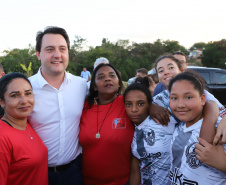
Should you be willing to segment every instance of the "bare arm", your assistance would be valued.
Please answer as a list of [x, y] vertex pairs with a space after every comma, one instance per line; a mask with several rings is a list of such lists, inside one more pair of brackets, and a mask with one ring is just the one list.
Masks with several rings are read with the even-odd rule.
[[165, 108], [158, 105], [154, 103], [152, 103], [149, 107], [149, 113], [152, 119], [156, 122], [162, 125], [166, 125], [167, 127], [169, 120], [170, 122], [169, 115], [170, 117], [170, 112]]
[[197, 155], [196, 154], [197, 159], [204, 163], [217, 169], [225, 173], [226, 173], [226, 156], [224, 151], [224, 147], [221, 145], [215, 145], [215, 146], [208, 143], [208, 142], [201, 138], [198, 138], [199, 144], [196, 144], [196, 148], [195, 151]]
[[140, 185], [141, 183], [141, 178], [139, 164], [140, 162], [136, 157], [132, 156], [131, 165], [130, 175], [129, 180], [129, 185]]
[[217, 121], [219, 114], [219, 110], [218, 106], [216, 102], [212, 100], [208, 101], [207, 101], [204, 107], [204, 117], [203, 122], [201, 127], [200, 136], [200, 137], [204, 139], [208, 142], [212, 144], [215, 134], [215, 125]]

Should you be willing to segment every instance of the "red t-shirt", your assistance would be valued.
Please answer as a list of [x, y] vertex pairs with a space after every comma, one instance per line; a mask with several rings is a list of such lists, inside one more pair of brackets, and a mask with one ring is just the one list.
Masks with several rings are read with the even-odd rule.
[[[48, 153], [47, 149], [44, 144], [40, 138], [27, 122], [27, 127], [26, 132], [22, 130], [18, 130], [8, 125], [4, 122], [0, 120], [0, 185], [48, 185]], [[29, 131], [33, 139], [31, 139], [29, 135]]]
[[[82, 115], [80, 125], [80, 130], [79, 139], [83, 149], [82, 155], [83, 173], [84, 181], [86, 185], [103, 185], [101, 184], [110, 185], [124, 185], [129, 179], [131, 157], [130, 159], [131, 144], [134, 132], [134, 127], [128, 118], [126, 114], [122, 95], [117, 97], [112, 104], [102, 105], [93, 105], [91, 109], [87, 109], [87, 101], [85, 104]], [[100, 134], [100, 138], [98, 139], [96, 138], [97, 130], [97, 112], [98, 114], [98, 131], [101, 126]], [[106, 118], [104, 122], [103, 121], [106, 115]]]

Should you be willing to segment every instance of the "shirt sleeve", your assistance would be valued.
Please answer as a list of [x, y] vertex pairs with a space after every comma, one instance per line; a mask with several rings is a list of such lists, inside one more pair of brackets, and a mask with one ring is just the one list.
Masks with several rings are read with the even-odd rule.
[[153, 96], [155, 96], [160, 93], [164, 90], [165, 90], [165, 88], [161, 82], [159, 82], [155, 88], [153, 94]]
[[170, 110], [169, 103], [170, 99], [169, 98], [169, 94], [168, 90], [165, 90], [161, 92], [160, 93], [153, 97], [153, 103], [157, 104], [158, 105], [168, 109], [169, 110]]

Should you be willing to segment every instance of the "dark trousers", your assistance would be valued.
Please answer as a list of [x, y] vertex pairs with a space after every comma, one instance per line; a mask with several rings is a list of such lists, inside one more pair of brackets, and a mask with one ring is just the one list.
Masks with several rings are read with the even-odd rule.
[[72, 163], [68, 168], [62, 171], [55, 172], [51, 171], [48, 172], [49, 181], [49, 185], [84, 185], [81, 169], [82, 169], [82, 159], [80, 154]]

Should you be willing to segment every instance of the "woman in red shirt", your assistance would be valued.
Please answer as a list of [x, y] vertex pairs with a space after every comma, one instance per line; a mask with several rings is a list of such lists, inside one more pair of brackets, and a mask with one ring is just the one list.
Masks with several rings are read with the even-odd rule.
[[36, 133], [32, 128], [27, 122], [27, 117], [31, 112], [33, 108], [34, 104], [34, 98], [31, 85], [28, 79], [23, 74], [17, 73], [11, 73], [4, 76], [0, 79], [0, 105], [4, 110], [4, 114], [0, 121], [0, 185], [48, 185], [48, 154], [47, 149], [42, 141]]
[[120, 94], [123, 86], [121, 78], [118, 71], [110, 64], [100, 64], [95, 69], [91, 80], [90, 93], [85, 104], [81, 118], [79, 139], [83, 149], [82, 163], [83, 165], [83, 177], [86, 185], [123, 185], [127, 183], [129, 178], [131, 155], [130, 157], [131, 145], [134, 131], [134, 127], [126, 115], [123, 98]]

